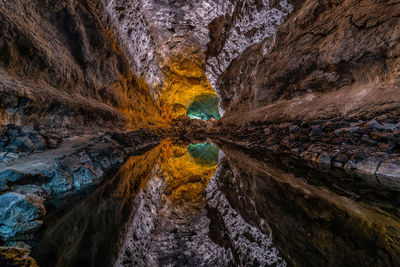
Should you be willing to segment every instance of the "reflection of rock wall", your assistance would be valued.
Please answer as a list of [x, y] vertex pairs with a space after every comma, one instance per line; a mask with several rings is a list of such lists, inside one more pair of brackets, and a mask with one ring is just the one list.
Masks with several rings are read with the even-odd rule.
[[[323, 186], [317, 186], [309, 183], [318, 184], [315, 173], [293, 175], [291, 172], [282, 171], [282, 159], [276, 159], [279, 169], [270, 162], [256, 160], [238, 151], [227, 148], [223, 148], [227, 155], [220, 160], [218, 171], [210, 183], [210, 190], [207, 194], [207, 203], [217, 215], [221, 218], [219, 222], [212, 222], [217, 240], [231, 246], [236, 243], [227, 238], [236, 232], [243, 231], [241, 227], [232, 227], [233, 223], [242, 217], [249, 225], [247, 229], [257, 229], [267, 236], [272, 236], [273, 244], [289, 264], [296, 266], [333, 266], [346, 265], [368, 266], [372, 265], [383, 266], [395, 266], [400, 259], [397, 252], [399, 248], [400, 224], [399, 215], [396, 208], [388, 209], [381, 209], [362, 198], [357, 201], [334, 193]], [[240, 215], [233, 217], [228, 217], [232, 210]], [[333, 183], [329, 185], [332, 189], [339, 187]], [[224, 227], [218, 224], [224, 223]]]
[[[230, 170], [222, 153], [219, 161], [219, 166], [215, 174], [209, 183], [206, 190], [207, 206], [210, 211], [212, 223], [211, 224], [212, 233], [211, 235], [214, 241], [224, 246], [226, 250], [233, 254], [235, 265], [243, 266], [250, 266], [248, 265], [261, 266], [273, 265], [280, 266], [286, 266], [285, 262], [279, 255], [278, 251], [273, 245], [271, 232], [267, 223], [261, 218], [253, 217], [252, 219], [258, 220], [255, 225], [250, 224], [241, 216], [240, 211], [236, 210], [231, 206], [230, 202], [218, 186], [224, 178], [234, 179], [232, 185], [240, 188], [242, 184], [238, 184], [240, 177], [236, 178], [230, 176], [235, 174]], [[255, 208], [251, 205], [242, 205], [248, 208]]]
[[9, 163], [10, 157], [5, 157], [0, 163], [0, 203], [1, 201], [0, 216], [1, 220], [0, 239], [4, 241], [21, 240], [30, 240], [33, 233], [37, 231], [42, 224], [46, 213], [45, 209], [59, 208], [63, 206], [74, 196], [86, 191], [89, 187], [101, 182], [117, 168], [122, 165], [130, 153], [138, 152], [158, 144], [159, 140], [148, 131], [138, 131], [125, 134], [113, 134], [112, 137], [102, 134], [96, 136], [90, 135], [82, 137], [66, 138], [61, 146], [39, 153], [19, 158], [14, 158]]
[[132, 211], [131, 217], [127, 227], [127, 231], [123, 238], [123, 245], [116, 266], [129, 266], [133, 265], [148, 266], [162, 266], [173, 264], [191, 266], [199, 264], [206, 264], [210, 266], [220, 266], [229, 261], [224, 249], [219, 247], [208, 238], [208, 227], [209, 221], [206, 216], [205, 201], [203, 194], [205, 188], [216, 167], [210, 164], [202, 165], [196, 163], [188, 153], [185, 147], [174, 145], [164, 141], [161, 155], [152, 173], [152, 177], [134, 201], [138, 203], [138, 209]]
[[75, 204], [70, 209], [59, 215], [59, 219], [49, 221], [41, 240], [33, 251], [33, 256], [41, 266], [111, 266], [117, 259], [120, 246], [120, 236], [125, 230], [125, 225], [133, 211], [137, 211], [138, 204], [135, 200], [147, 186], [153, 169], [161, 150], [157, 148], [139, 156], [129, 158], [114, 177], [98, 188], [86, 199]]

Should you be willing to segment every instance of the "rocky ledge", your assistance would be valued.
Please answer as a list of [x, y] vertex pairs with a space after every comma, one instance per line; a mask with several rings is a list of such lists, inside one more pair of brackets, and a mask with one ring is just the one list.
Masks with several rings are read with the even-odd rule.
[[[367, 191], [374, 191], [386, 198], [390, 199], [396, 203], [400, 203], [400, 117], [393, 112], [370, 118], [360, 118], [340, 117], [332, 119], [309, 121], [300, 120], [288, 122], [263, 124], [259, 125], [255, 121], [239, 126], [221, 124], [214, 129], [217, 133], [215, 138], [224, 142], [237, 145], [256, 153], [271, 154], [289, 157], [291, 166], [306, 166], [316, 172], [323, 173], [326, 180], [331, 180], [342, 186], [346, 183], [346, 188], [356, 195], [361, 194], [360, 183], [364, 184]], [[350, 185], [357, 183], [357, 187]]]
[[159, 138], [148, 130], [140, 130], [128, 133], [116, 132], [89, 134], [78, 136], [72, 136], [67, 132], [57, 135], [46, 131], [13, 125], [8, 125], [1, 138], [3, 142], [1, 149], [2, 160], [0, 164], [0, 240], [7, 242], [22, 240], [28, 240], [32, 237], [32, 233], [40, 227], [46, 214], [46, 207], [50, 205], [56, 208], [68, 202], [69, 198], [92, 185], [102, 182], [104, 177], [118, 169], [128, 156], [136, 152], [153, 147], [158, 144]]

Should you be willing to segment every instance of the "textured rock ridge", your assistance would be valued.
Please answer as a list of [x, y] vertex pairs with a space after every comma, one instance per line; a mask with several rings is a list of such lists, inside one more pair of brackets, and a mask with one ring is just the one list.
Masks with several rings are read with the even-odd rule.
[[[283, 24], [274, 30], [276, 36], [274, 41], [264, 35], [258, 42], [241, 51], [240, 55], [217, 77], [218, 81], [215, 86], [220, 94], [221, 106], [226, 109], [237, 110], [246, 110], [258, 108], [269, 104], [281, 98], [288, 99], [309, 93], [319, 93], [342, 89], [350, 91], [356, 88], [382, 87], [388, 89], [397, 87], [399, 67], [398, 61], [399, 49], [398, 17], [399, 11], [399, 4], [395, 1], [380, 2], [370, 1], [317, 1], [309, 0], [292, 3], [293, 10]], [[220, 32], [227, 34], [233, 24], [224, 22], [220, 18], [221, 22], [215, 20], [213, 28], [216, 36], [221, 36]], [[217, 47], [224, 43], [215, 38], [208, 46]], [[210, 57], [215, 49], [208, 51]], [[377, 94], [376, 98], [383, 97]]]
[[[255, 45], [261, 46], [261, 50], [257, 51], [259, 54], [255, 57], [264, 56], [274, 44], [277, 26], [281, 24], [292, 9], [292, 5], [285, 1], [267, 1], [236, 1], [234, 8], [215, 18], [208, 26], [210, 33], [211, 40], [208, 44], [207, 57], [207, 69], [206, 73], [214, 89], [218, 92], [221, 102], [226, 98], [224, 91], [220, 91], [219, 77], [228, 70], [232, 61], [242, 55], [250, 46]], [[234, 88], [235, 92], [243, 89], [239, 88]], [[240, 76], [235, 78], [240, 79]]]
[[[120, 128], [125, 126], [129, 120], [135, 120], [129, 114], [146, 114], [144, 107], [154, 115], [147, 117], [157, 117], [157, 110], [146, 88], [141, 84], [138, 76], [132, 72], [125, 58], [119, 50], [108, 27], [104, 25], [100, 16], [98, 5], [90, 1], [24, 1], [14, 2], [2, 1], [0, 9], [1, 33], [1, 44], [0, 71], [1, 79], [0, 94], [1, 126], [8, 123], [21, 124], [36, 124], [48, 127], [75, 127], [93, 125]], [[137, 119], [134, 124], [139, 124]]]
[[[216, 87], [220, 97], [220, 106], [227, 111], [221, 121], [215, 124], [216, 135], [229, 142], [233, 141], [250, 149], [270, 151], [280, 154], [289, 154], [295, 159], [304, 160], [318, 168], [326, 168], [345, 173], [349, 176], [392, 191], [398, 191], [398, 138], [399, 96], [399, 33], [398, 29], [400, 6], [396, 1], [381, 2], [369, 1], [311, 1], [291, 2], [292, 10], [281, 25], [276, 27], [274, 38], [266, 38], [247, 47], [242, 54], [232, 61], [227, 69], [219, 75]], [[211, 32], [225, 32], [230, 23], [224, 22], [215, 19]], [[209, 44], [210, 48], [218, 47], [219, 39], [215, 37]]]

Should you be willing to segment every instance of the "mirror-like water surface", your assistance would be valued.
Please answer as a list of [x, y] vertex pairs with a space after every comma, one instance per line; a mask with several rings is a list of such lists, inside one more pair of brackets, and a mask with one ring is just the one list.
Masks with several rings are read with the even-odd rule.
[[398, 214], [392, 209], [383, 209], [369, 202], [338, 194], [325, 185], [311, 184], [306, 173], [299, 175], [286, 168], [283, 160], [272, 161], [256, 159], [240, 151], [221, 145], [222, 151], [210, 143], [183, 145], [165, 139], [159, 146], [141, 155], [129, 158], [116, 174], [86, 197], [78, 201], [71, 207], [49, 218], [39, 242], [33, 251], [33, 256], [41, 266], [228, 266], [336, 266], [340, 265], [389, 266], [399, 264], [400, 222]]

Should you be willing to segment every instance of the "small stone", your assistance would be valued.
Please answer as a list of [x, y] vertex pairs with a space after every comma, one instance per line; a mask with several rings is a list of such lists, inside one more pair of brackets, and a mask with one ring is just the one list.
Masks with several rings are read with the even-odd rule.
[[42, 151], [44, 147], [45, 143], [45, 142], [44, 138], [37, 134], [32, 134], [31, 133], [30, 138], [32, 141], [35, 147], [35, 151]]
[[359, 126], [363, 124], [363, 121], [361, 120], [357, 122], [353, 122], [348, 125], [351, 127], [355, 127]]
[[344, 164], [344, 169], [347, 169], [345, 170], [350, 171], [357, 168], [356, 166], [356, 162], [352, 160], [349, 161]]
[[370, 128], [375, 129], [379, 128], [381, 126], [376, 120], [372, 120], [368, 122], [367, 121], [367, 126]]
[[340, 134], [347, 133], [352, 133], [357, 131], [361, 128], [359, 127], [345, 127], [347, 128], [343, 128], [337, 129], [333, 132], [338, 135]]
[[299, 128], [297, 125], [291, 125], [289, 128], [289, 133], [294, 133], [298, 132]]
[[8, 153], [7, 152], [6, 157], [13, 160], [18, 158], [19, 157], [18, 154], [14, 153]]
[[12, 170], [6, 170], [2, 172], [0, 172], [0, 191], [4, 192], [5, 191], [9, 189], [8, 184], [9, 181], [14, 182], [18, 181], [19, 180], [23, 177], [23, 174], [17, 172]]
[[7, 170], [0, 172], [0, 180], [5, 179], [5, 180], [15, 182], [21, 179], [21, 178], [25, 175], [21, 173], [11, 169]]
[[110, 142], [112, 141], [110, 137], [106, 135], [106, 136], [103, 137], [104, 142], [108, 143], [112, 143]]
[[395, 124], [385, 123], [378, 129], [382, 130], [386, 130], [393, 131], [398, 128], [400, 127], [400, 124]]
[[321, 129], [321, 128], [317, 126], [313, 126], [312, 129], [311, 134], [310, 132], [310, 136], [316, 136], [321, 135], [323, 136], [327, 134]]
[[49, 188], [56, 194], [58, 194], [66, 192], [71, 190], [74, 188], [73, 179], [71, 175], [67, 172], [65, 171], [59, 170], [54, 174], [53, 178], [48, 185]]
[[388, 143], [379, 143], [378, 146], [380, 150], [388, 152], [392, 151], [395, 147], [396, 145], [394, 143], [390, 142]]
[[87, 167], [80, 167], [79, 170], [73, 173], [74, 184], [75, 188], [79, 189], [85, 186], [93, 183], [96, 179], [97, 178], [94, 171]]
[[368, 157], [368, 158], [362, 161], [357, 162], [356, 167], [356, 172], [358, 176], [364, 180], [365, 180], [370, 183], [376, 184], [377, 182], [375, 177], [375, 173], [380, 162], [379, 160], [373, 157]]
[[21, 151], [25, 152], [29, 152], [34, 150], [35, 148], [34, 144], [29, 137], [25, 136], [20, 136], [22, 137], [18, 137], [11, 143], [21, 149]]
[[322, 167], [330, 167], [331, 165], [331, 158], [328, 154], [324, 153], [322, 153], [318, 158], [317, 163]]
[[8, 129], [6, 132], [7, 137], [12, 140], [14, 140], [18, 135], [19, 137], [19, 131], [16, 129]]
[[27, 136], [33, 133], [34, 131], [35, 130], [31, 127], [27, 126], [22, 126], [24, 127], [21, 127], [20, 131], [20, 135], [23, 136]]
[[53, 138], [49, 138], [48, 140], [48, 144], [49, 148], [55, 148], [59, 145], [58, 144], [57, 140]]
[[265, 136], [266, 135], [270, 135], [272, 131], [270, 128], [265, 128], [264, 131]]
[[16, 152], [18, 151], [18, 147], [16, 145], [11, 144], [7, 145], [5, 148], [4, 146], [4, 150], [8, 151], [9, 152]]
[[385, 139], [386, 140], [394, 140], [394, 135], [392, 133], [384, 132], [380, 132], [374, 131], [370, 133], [371, 138], [375, 140]]
[[361, 139], [364, 143], [372, 145], [376, 145], [378, 143], [375, 141], [370, 139], [368, 135], [363, 135]]
[[41, 201], [37, 197], [24, 195], [16, 193], [6, 193], [0, 196], [0, 219], [1, 223], [0, 230], [0, 237], [4, 240], [9, 240], [17, 235], [19, 236], [38, 228], [42, 225], [42, 219], [46, 213], [45, 209]]

